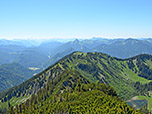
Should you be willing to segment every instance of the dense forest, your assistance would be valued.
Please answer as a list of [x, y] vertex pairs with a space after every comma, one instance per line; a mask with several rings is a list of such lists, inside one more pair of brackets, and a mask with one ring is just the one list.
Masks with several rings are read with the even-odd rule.
[[[114, 89], [109, 86], [102, 83], [91, 83], [77, 72], [75, 71], [69, 71], [67, 72], [62, 74], [62, 76], [58, 79], [52, 80], [48, 83], [34, 95], [28, 100], [20, 105], [16, 105], [15, 109], [10, 105], [9, 111], [6, 113], [11, 114], [31, 114], [35, 113], [39, 114], [44, 113], [48, 114], [48, 113], [52, 114], [53, 113], [117, 113], [136, 114], [141, 112], [135, 110], [135, 109], [128, 105], [119, 98], [114, 90]], [[63, 82], [62, 84], [60, 83], [59, 85], [58, 81]]]

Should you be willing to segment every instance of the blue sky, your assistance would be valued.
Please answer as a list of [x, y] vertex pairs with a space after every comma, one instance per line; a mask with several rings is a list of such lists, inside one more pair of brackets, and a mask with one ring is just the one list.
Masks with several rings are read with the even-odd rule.
[[60, 38], [87, 38], [96, 37], [117, 38], [122, 38], [122, 37], [126, 38], [131, 37], [135, 38], [140, 37], [152, 37], [152, 0], [0, 0], [0, 38], [14, 39], [18, 38], [22, 38], [26, 39], [28, 38], [37, 39]]

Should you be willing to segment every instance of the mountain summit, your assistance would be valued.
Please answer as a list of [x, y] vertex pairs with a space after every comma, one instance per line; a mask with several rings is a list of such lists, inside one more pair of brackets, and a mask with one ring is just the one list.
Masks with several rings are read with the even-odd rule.
[[76, 38], [73, 42], [74, 44], [78, 44], [80, 41], [77, 39]]

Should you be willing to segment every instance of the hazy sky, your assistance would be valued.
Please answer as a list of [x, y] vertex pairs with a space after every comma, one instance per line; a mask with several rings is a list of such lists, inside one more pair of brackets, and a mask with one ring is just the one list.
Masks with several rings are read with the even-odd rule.
[[110, 38], [119, 37], [152, 37], [152, 0], [0, 0], [0, 38], [6, 38], [10, 39], [15, 38], [31, 38], [35, 39], [50, 38], [81, 38], [102, 37]]

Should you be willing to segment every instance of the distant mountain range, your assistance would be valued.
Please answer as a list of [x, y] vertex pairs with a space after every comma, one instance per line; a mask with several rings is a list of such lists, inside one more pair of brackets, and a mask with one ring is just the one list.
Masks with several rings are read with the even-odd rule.
[[76, 39], [76, 40], [63, 44], [57, 48], [55, 49], [55, 53], [51, 56], [49, 62], [46, 62], [48, 63], [44, 65], [45, 67], [45, 68], [50, 65], [56, 62], [60, 59], [68, 54], [69, 54], [75, 51], [90, 52], [100, 52], [108, 54], [113, 57], [123, 58], [122, 59], [128, 58], [141, 54], [152, 54], [152, 39], [139, 39], [141, 40], [133, 39], [102, 39], [96, 38], [98, 39], [84, 40], [80, 41]]
[[119, 41], [115, 41], [114, 43], [108, 44], [103, 44], [98, 46], [94, 48], [94, 51], [106, 53], [114, 57], [123, 58], [127, 58], [141, 54], [152, 54], [152, 43], [146, 40], [142, 40], [130, 39], [125, 39], [127, 40]]
[[40, 41], [32, 40], [28, 40], [20, 39], [12, 40], [0, 39], [0, 45], [16, 45], [26, 47], [36, 46], [40, 45]]
[[64, 43], [66, 42], [58, 42], [58, 40], [52, 41], [46, 40], [48, 41], [42, 42], [40, 45], [40, 41], [28, 40], [6, 40], [4, 39], [0, 40], [0, 64], [7, 63], [17, 62], [25, 67], [36, 67], [42, 69], [43, 69], [52, 64], [56, 62], [63, 57], [70, 53], [75, 52], [73, 51], [92, 52], [102, 52], [110, 55], [111, 56], [121, 58], [127, 58], [141, 54], [152, 54], [152, 39], [124, 39], [113, 39], [97, 38], [95, 37], [91, 39], [78, 40], [78, 39]]

